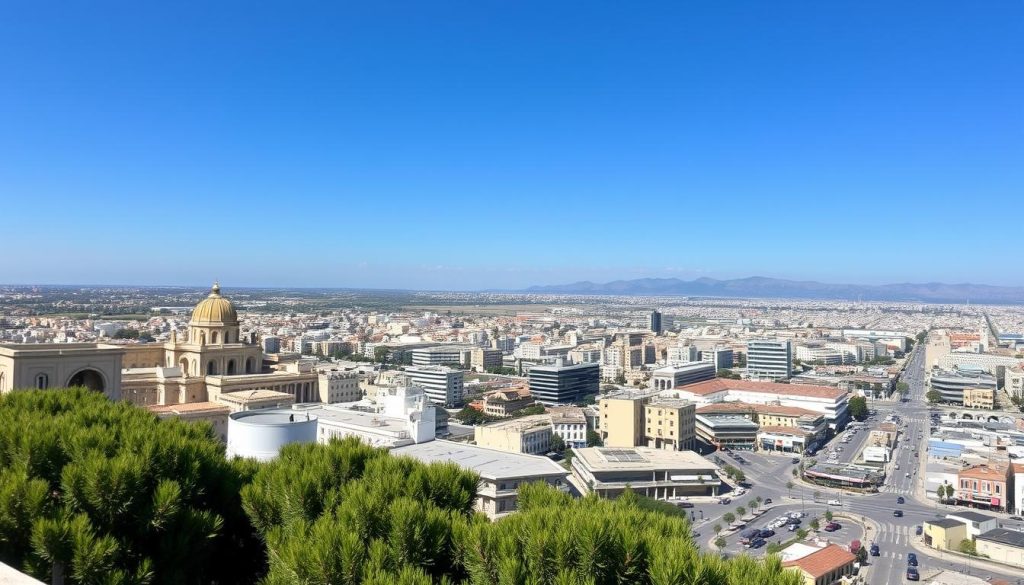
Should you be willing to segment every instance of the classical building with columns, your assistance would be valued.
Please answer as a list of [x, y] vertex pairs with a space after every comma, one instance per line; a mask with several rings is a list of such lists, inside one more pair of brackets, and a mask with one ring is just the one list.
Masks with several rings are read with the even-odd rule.
[[[218, 396], [257, 390], [267, 390], [291, 395], [295, 403], [332, 401], [326, 392], [320, 393], [320, 376], [311, 362], [301, 361], [264, 364], [262, 346], [256, 333], [244, 334], [241, 329], [237, 311], [232, 302], [222, 294], [218, 284], [214, 284], [209, 295], [194, 308], [189, 325], [187, 339], [181, 340], [174, 334], [169, 342], [130, 345], [88, 344], [18, 344], [0, 345], [0, 393], [16, 389], [38, 389], [83, 386], [102, 392], [112, 399], [129, 401], [141, 406], [160, 406], [207, 402], [219, 403]], [[232, 404], [244, 399], [244, 395], [235, 394]]]

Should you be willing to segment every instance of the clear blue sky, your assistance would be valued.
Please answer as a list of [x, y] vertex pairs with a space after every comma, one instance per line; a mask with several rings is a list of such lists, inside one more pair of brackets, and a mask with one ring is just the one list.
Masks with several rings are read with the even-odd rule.
[[846, 1], [470, 2], [6, 2], [0, 9], [0, 214], [6, 245], [0, 260], [0, 282], [170, 284], [274, 285], [473, 289], [650, 276], [731, 277], [756, 275], [864, 283], [934, 281], [1024, 285], [1024, 2], [850, 2]]

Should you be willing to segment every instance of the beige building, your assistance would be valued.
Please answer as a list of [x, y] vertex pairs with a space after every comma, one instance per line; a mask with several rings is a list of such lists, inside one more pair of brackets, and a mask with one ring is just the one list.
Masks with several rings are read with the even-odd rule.
[[16, 344], [0, 345], [0, 393], [21, 389], [42, 389], [81, 386], [103, 393], [113, 400], [121, 400], [121, 381], [123, 362], [125, 353], [121, 346], [85, 343], [68, 344]]
[[488, 395], [483, 398], [483, 408], [485, 414], [501, 418], [506, 418], [510, 416], [515, 412], [533, 404], [534, 400], [526, 388], [500, 390]]
[[696, 405], [690, 401], [675, 399], [657, 399], [645, 405], [644, 410], [645, 445], [649, 447], [678, 451], [691, 450], [695, 447], [696, 437]]
[[964, 522], [948, 518], [926, 520], [923, 524], [923, 535], [925, 544], [940, 550], [958, 550], [961, 542], [968, 537], [966, 524]]
[[503, 366], [503, 353], [500, 349], [480, 348], [474, 348], [470, 354], [470, 366], [476, 371], [483, 372], [493, 368], [498, 368]]
[[598, 432], [600, 433], [604, 445], [608, 447], [634, 447], [643, 444], [645, 439], [645, 428], [644, 424], [645, 406], [657, 393], [653, 391], [642, 391], [624, 390], [616, 393], [607, 395], [599, 400]]
[[976, 550], [979, 556], [997, 562], [1024, 568], [1024, 533], [1003, 528], [997, 528], [975, 537]]
[[177, 418], [187, 422], [205, 422], [210, 424], [215, 435], [222, 441], [226, 443], [227, 439], [228, 419], [231, 409], [226, 405], [210, 402], [196, 402], [187, 404], [165, 405], [156, 405], [145, 407], [160, 418]]
[[358, 373], [336, 370], [322, 371], [318, 374], [317, 395], [321, 403], [329, 404], [360, 401], [363, 397], [359, 384], [359, 378]]
[[294, 396], [288, 393], [264, 389], [222, 394], [216, 397], [215, 403], [227, 406], [231, 413], [270, 409], [287, 408], [295, 403]]
[[995, 399], [995, 388], [979, 388], [965, 388], [963, 391], [963, 407], [970, 408], [986, 409], [990, 410], [994, 409]]
[[475, 441], [477, 445], [486, 448], [515, 453], [543, 455], [551, 450], [552, 427], [550, 415], [542, 414], [496, 422], [475, 427]]

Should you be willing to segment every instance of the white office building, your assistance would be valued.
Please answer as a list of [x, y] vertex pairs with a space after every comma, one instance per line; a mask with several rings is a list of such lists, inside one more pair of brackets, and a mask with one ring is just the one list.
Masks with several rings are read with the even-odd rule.
[[778, 340], [763, 339], [747, 341], [747, 374], [751, 379], [760, 380], [773, 380], [787, 379], [792, 376], [792, 361], [793, 357], [792, 342], [788, 340]]
[[453, 407], [461, 405], [463, 398], [463, 389], [464, 375], [463, 371], [443, 366], [412, 366], [404, 370], [404, 374], [409, 380], [410, 384], [423, 388], [426, 394], [434, 403], [447, 407]]

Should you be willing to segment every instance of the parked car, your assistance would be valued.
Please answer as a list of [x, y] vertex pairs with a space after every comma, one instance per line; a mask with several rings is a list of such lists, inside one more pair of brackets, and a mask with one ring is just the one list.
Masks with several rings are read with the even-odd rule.
[[759, 536], [762, 538], [769, 538], [775, 535], [775, 531], [770, 529], [764, 529], [766, 530], [761, 530]]
[[923, 531], [923, 527], [920, 525], [918, 525], [915, 530], [915, 535], [922, 535]]
[[681, 501], [677, 503], [678, 506], [682, 508], [693, 508], [694, 504], [690, 502], [685, 501]]
[[766, 541], [764, 539], [758, 538], [756, 539], [755, 539], [749, 544], [749, 548], [760, 548], [760, 547], [765, 545]]
[[1018, 516], [1010, 516], [1009, 519], [1011, 520], [1020, 521], [1024, 521], [1024, 517]]
[[800, 462], [800, 458], [798, 457], [794, 457], [791, 459], [791, 463], [796, 464], [797, 464]]
[[772, 504], [773, 502], [772, 498], [767, 498], [764, 500], [764, 504]]
[[893, 516], [896, 517], [903, 517], [903, 513], [902, 510], [894, 510], [893, 512]]
[[880, 552], [879, 545], [875, 544], [872, 544], [869, 549], [869, 552], [870, 556], [880, 556]]
[[794, 524], [790, 524], [788, 528], [788, 531], [793, 532], [799, 529], [798, 525]]
[[839, 525], [838, 523], [830, 522], [823, 529], [827, 532], [833, 532], [839, 529]]
[[909, 567], [907, 570], [906, 575], [907, 580], [912, 581], [919, 581], [920, 577], [917, 569], [913, 567]]
[[918, 561], [915, 553], [908, 553], [907, 558], [908, 565], [912, 567], [917, 567], [918, 565]]
[[828, 505], [833, 506], [840, 506], [842, 505], [840, 500], [836, 499], [832, 499], [827, 502]]
[[904, 504], [905, 502], [905, 498], [902, 496], [898, 496], [897, 499], [897, 504]]

